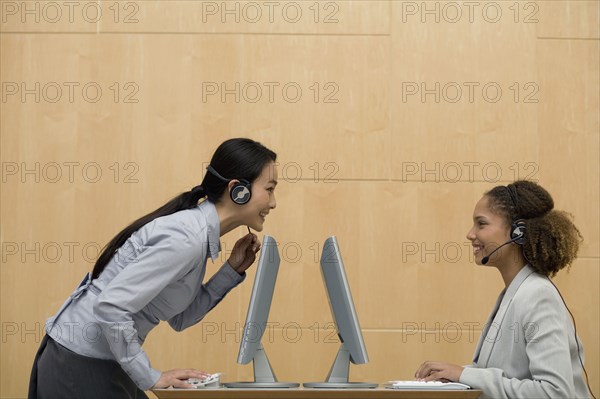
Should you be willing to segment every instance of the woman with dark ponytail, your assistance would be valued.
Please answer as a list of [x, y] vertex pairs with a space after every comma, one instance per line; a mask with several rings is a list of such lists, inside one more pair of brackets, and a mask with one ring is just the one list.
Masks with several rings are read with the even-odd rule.
[[237, 241], [228, 260], [210, 280], [202, 285], [207, 258], [217, 259], [220, 249], [219, 237], [242, 225], [261, 231], [267, 215], [276, 205], [274, 191], [277, 183], [276, 154], [259, 143], [249, 139], [230, 139], [221, 144], [214, 154], [201, 184], [177, 196], [159, 208], [133, 222], [113, 238], [102, 251], [93, 269], [55, 315], [46, 322], [46, 334], [35, 358], [30, 381], [29, 398], [146, 398], [144, 390], [169, 387], [192, 388], [185, 380], [189, 378], [203, 378], [208, 374], [192, 369], [178, 369], [162, 372], [153, 368], [145, 352], [141, 347], [148, 333], [161, 321], [167, 321], [173, 329], [180, 331], [197, 323], [233, 288], [245, 279], [245, 271], [254, 261], [260, 246], [256, 235], [249, 233]]
[[463, 367], [449, 363], [426, 361], [418, 369], [414, 378], [430, 381], [435, 380], [460, 382], [482, 390], [484, 398], [587, 398], [592, 394], [583, 378], [583, 347], [576, 333], [574, 321], [560, 293], [550, 279], [560, 270], [571, 265], [576, 258], [582, 237], [569, 214], [554, 209], [553, 199], [547, 191], [536, 183], [528, 181], [517, 181], [507, 186], [498, 186], [484, 194], [475, 207], [472, 227], [466, 236], [472, 243], [476, 263], [497, 268], [506, 284], [483, 330], [471, 365]]

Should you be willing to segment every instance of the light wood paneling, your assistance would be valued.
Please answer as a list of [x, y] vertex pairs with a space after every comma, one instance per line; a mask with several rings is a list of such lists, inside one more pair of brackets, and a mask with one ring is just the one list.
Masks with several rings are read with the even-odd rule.
[[542, 40], [538, 45], [538, 66], [540, 81], [544, 91], [540, 96], [539, 135], [540, 166], [539, 171], [540, 180], [554, 194], [558, 209], [564, 209], [574, 214], [584, 238], [580, 256], [599, 257], [600, 228], [599, 224], [600, 216], [598, 202], [589, 199], [599, 197], [600, 123], [600, 93], [596, 88], [600, 87], [598, 68], [599, 62], [598, 41], [568, 40]]
[[[290, 179], [353, 178], [389, 178], [389, 164], [385, 155], [389, 128], [388, 101], [389, 39], [385, 37], [332, 37], [325, 41], [318, 36], [111, 36], [61, 36], [49, 34], [41, 36], [3, 36], [3, 47], [14, 49], [24, 57], [45, 53], [46, 68], [23, 69], [10, 65], [3, 73], [5, 80], [19, 87], [23, 81], [26, 89], [35, 88], [34, 82], [40, 82], [40, 104], [30, 95], [26, 95], [24, 105], [20, 93], [8, 95], [5, 105], [8, 117], [2, 124], [8, 134], [7, 149], [12, 158], [24, 157], [23, 152], [13, 151], [20, 142], [15, 133], [38, 139], [63, 156], [55, 136], [70, 142], [67, 148], [81, 158], [120, 160], [137, 163], [145, 173], [152, 167], [153, 178], [143, 183], [151, 190], [162, 190], [167, 182], [178, 184], [194, 185], [221, 138], [248, 135], [270, 143], [287, 163], [282, 165], [282, 174]], [[43, 102], [46, 82], [78, 82], [80, 90], [87, 84], [96, 84], [104, 91], [97, 103], [88, 103], [80, 94], [72, 104], [65, 93], [58, 103]], [[72, 48], [76, 48], [81, 39], [88, 44], [80, 53], [73, 65], [67, 63]], [[57, 126], [41, 123], [48, 118], [55, 119], [65, 130], [49, 130]], [[116, 61], [100, 69], [96, 68], [106, 56]], [[359, 149], [366, 156], [358, 163], [353, 153]], [[31, 126], [21, 122], [23, 114], [30, 115]], [[111, 151], [107, 152], [100, 143], [111, 140]], [[358, 62], [353, 59], [356, 51], [364, 55]], [[177, 173], [173, 176], [173, 170], [190, 170], [190, 174]], [[115, 104], [117, 86], [120, 90]], [[231, 89], [234, 94], [222, 94]], [[287, 53], [285, 63], [281, 55]]]
[[539, 9], [538, 24], [538, 38], [591, 39], [599, 39], [600, 35], [599, 16], [600, 10], [598, 1], [576, 0], [578, 1], [542, 1], [532, 2], [533, 6], [529, 6], [527, 10], [527, 15], [530, 15]]
[[237, 1], [215, 2], [211, 1], [189, 2], [185, 1], [167, 2], [133, 2], [134, 6], [129, 6], [128, 16], [135, 12], [138, 22], [133, 23], [115, 22], [115, 17], [100, 20], [100, 31], [117, 32], [195, 32], [199, 33], [302, 34], [388, 34], [390, 22], [389, 8], [391, 3], [385, 0], [375, 1], [347, 1], [329, 2], [297, 1], [272, 2]]
[[[488, 7], [484, 13], [482, 4], [472, 10], [470, 18], [468, 6], [460, 6], [461, 17], [456, 20], [449, 14], [459, 2], [395, 2], [393, 23], [392, 126], [390, 153], [393, 178], [405, 181], [437, 182], [442, 181], [509, 181], [528, 173], [523, 164], [538, 162], [537, 133], [538, 92], [540, 88], [535, 67], [535, 50], [536, 46], [535, 25], [513, 22], [505, 10], [497, 22], [491, 17], [494, 7]], [[501, 10], [509, 3], [493, 2]]]
[[75, 2], [68, 3], [43, 0], [33, 1], [22, 1], [0, 0], [0, 32], [78, 32], [95, 33], [98, 28], [98, 22], [105, 18], [114, 18], [109, 8], [113, 3], [97, 1]]
[[2, 32], [34, 32], [169, 33], [229, 34], [234, 33], [257, 34], [348, 34], [381, 35], [389, 34], [390, 24], [390, 2], [386, 0], [354, 0], [319, 2], [305, 0], [269, 2], [241, 0], [215, 1], [122, 1], [118, 2], [104, 1], [93, 1], [68, 4], [44, 0], [23, 2], [4, 0], [0, 2], [3, 20]]

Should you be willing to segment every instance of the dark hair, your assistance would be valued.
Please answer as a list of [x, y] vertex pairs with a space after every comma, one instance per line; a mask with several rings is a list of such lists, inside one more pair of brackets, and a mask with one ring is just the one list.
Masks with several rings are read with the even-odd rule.
[[554, 210], [554, 202], [550, 194], [542, 186], [530, 181], [520, 180], [506, 186], [497, 186], [484, 194], [490, 199], [490, 208], [496, 213], [504, 216], [509, 227], [516, 220], [521, 219], [525, 220], [526, 232], [523, 247], [523, 254], [534, 270], [541, 274], [552, 277], [561, 269], [572, 264], [577, 255], [582, 237], [579, 231], [572, 221], [572, 215], [562, 211]]
[[[200, 185], [175, 197], [168, 202], [152, 212], [136, 220], [119, 233], [104, 247], [95, 264], [92, 273], [92, 279], [97, 278], [101, 273], [117, 251], [133, 233], [156, 218], [168, 215], [197, 206], [199, 200], [205, 197], [211, 202], [218, 203], [229, 184], [210, 173], [206, 173]], [[276, 160], [276, 153], [267, 148], [260, 143], [246, 138], [234, 138], [223, 142], [216, 150], [209, 164], [222, 176], [231, 179], [244, 179], [252, 183], [260, 175], [265, 165]]]

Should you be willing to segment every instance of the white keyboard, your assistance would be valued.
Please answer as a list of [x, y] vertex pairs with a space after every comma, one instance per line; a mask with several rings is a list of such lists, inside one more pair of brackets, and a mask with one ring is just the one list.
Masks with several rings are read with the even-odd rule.
[[418, 390], [462, 390], [471, 389], [471, 387], [465, 384], [454, 382], [428, 381], [389, 381], [389, 383], [385, 385], [386, 388], [395, 389]]
[[192, 385], [195, 389], [208, 388], [220, 388], [220, 379], [221, 373], [217, 373], [211, 375], [204, 379], [200, 380], [201, 379], [191, 378], [185, 381]]

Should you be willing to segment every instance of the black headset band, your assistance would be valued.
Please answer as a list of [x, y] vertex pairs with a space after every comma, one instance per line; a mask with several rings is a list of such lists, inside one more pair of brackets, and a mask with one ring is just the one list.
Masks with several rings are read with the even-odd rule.
[[515, 209], [515, 213], [517, 209], [518, 198], [518, 195], [516, 189], [516, 188], [513, 183], [506, 185], [506, 188], [512, 203]]
[[222, 181], [228, 183], [232, 182], [234, 180], [238, 180], [239, 182], [234, 184], [232, 188], [229, 191], [229, 196], [233, 202], [239, 205], [243, 205], [249, 202], [252, 195], [250, 182], [248, 180], [240, 178], [241, 179], [229, 179], [221, 175], [209, 164], [207, 167], [208, 172], [212, 174]]
[[211, 165], [208, 165], [207, 168], [208, 171], [215, 176], [221, 180], [225, 182], [228, 182], [232, 180], [230, 179], [228, 179], [219, 174]]
[[[221, 174], [220, 174], [210, 165], [208, 165], [207, 168], [208, 171], [215, 176], [221, 180], [227, 183], [235, 179], [224, 178]], [[236, 179], [234, 180], [238, 180], [243, 183], [248, 184], [250, 183], [245, 179], [241, 178], [240, 179]]]

